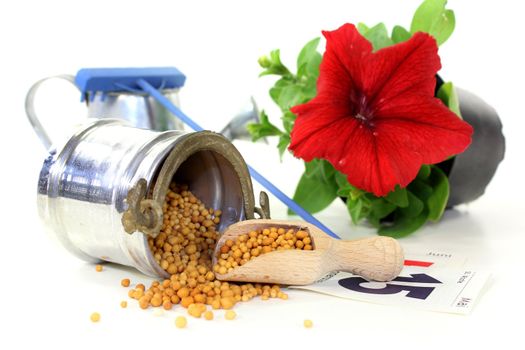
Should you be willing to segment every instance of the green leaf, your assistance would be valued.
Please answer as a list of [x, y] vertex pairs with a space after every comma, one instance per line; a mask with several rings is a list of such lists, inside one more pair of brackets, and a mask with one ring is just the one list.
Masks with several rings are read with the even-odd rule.
[[305, 166], [305, 170], [304, 175], [310, 178], [322, 178], [319, 174], [321, 170], [319, 164], [320, 159], [314, 159], [312, 160], [304, 163]]
[[397, 207], [393, 204], [387, 201], [382, 198], [378, 198], [371, 201], [371, 215], [372, 215], [376, 218], [381, 219], [387, 216], [393, 212]]
[[307, 102], [316, 96], [317, 90], [317, 83], [318, 73], [316, 76], [312, 75], [307, 77], [303, 77], [303, 79], [300, 84], [301, 88], [302, 98], [300, 99], [300, 103], [305, 103]]
[[315, 38], [307, 43], [302, 49], [298, 56], [297, 63], [297, 69], [298, 67], [297, 76], [299, 77], [308, 76], [312, 76], [317, 78], [319, 74], [319, 68], [322, 56], [317, 50], [320, 40], [320, 38]]
[[357, 24], [357, 29], [360, 34], [364, 36], [368, 31], [370, 28], [365, 24], [361, 22]]
[[411, 217], [405, 216], [396, 211], [394, 222], [392, 225], [384, 225], [378, 230], [378, 234], [384, 236], [389, 236], [395, 238], [399, 238], [404, 237], [414, 232], [423, 226], [427, 220], [428, 212], [425, 208], [417, 217]]
[[424, 205], [423, 201], [422, 201], [410, 191], [407, 191], [408, 202], [409, 202], [408, 206], [404, 208], [400, 208], [399, 211], [402, 215], [411, 218], [417, 217], [423, 210], [425, 206]]
[[286, 134], [284, 133], [280, 136], [279, 141], [277, 147], [278, 147], [279, 153], [281, 160], [284, 153], [287, 149], [288, 146], [290, 142], [290, 138], [289, 134]]
[[309, 177], [303, 174], [297, 186], [293, 199], [310, 213], [315, 213], [322, 210], [332, 203], [337, 196], [337, 187], [335, 180], [328, 182], [319, 181], [316, 177]]
[[432, 187], [427, 183], [428, 179], [423, 180], [419, 178], [416, 178], [411, 182], [407, 188], [411, 192], [424, 202], [426, 202], [428, 198], [432, 195], [433, 191]]
[[332, 179], [336, 180], [334, 179], [335, 173], [336, 170], [335, 170], [329, 161], [322, 159], [320, 159], [320, 161], [321, 173], [326, 182], [327, 181]]
[[390, 192], [387, 196], [384, 197], [387, 201], [399, 207], [407, 207], [409, 204], [407, 192], [406, 188], [401, 188], [398, 186], [396, 186], [395, 190]]
[[290, 108], [302, 102], [303, 96], [301, 92], [301, 86], [296, 84], [293, 80], [286, 78], [280, 78], [270, 90], [270, 95], [275, 103], [280, 107], [283, 112], [289, 111]]
[[254, 142], [261, 138], [268, 136], [279, 136], [283, 134], [283, 132], [269, 121], [268, 117], [264, 111], [261, 111], [260, 116], [260, 123], [253, 123], [247, 125], [247, 129], [251, 135]]
[[353, 200], [354, 200], [361, 197], [365, 192], [349, 184], [348, 185], [344, 187], [340, 187], [337, 192], [338, 196], [349, 198]]
[[439, 19], [432, 28], [430, 34], [434, 36], [437, 42], [438, 46], [442, 45], [450, 37], [454, 30], [455, 26], [455, 16], [453, 10], [445, 10], [441, 15]]
[[280, 103], [279, 105], [279, 100], [283, 87], [290, 83], [288, 79], [282, 78], [283, 79], [279, 79], [269, 91], [269, 94], [272, 99], [281, 109], [282, 110]]
[[433, 189], [433, 192], [427, 200], [427, 205], [429, 210], [429, 214], [428, 216], [429, 220], [435, 221], [439, 220], [442, 216], [445, 209], [449, 196], [449, 184], [448, 179], [444, 172], [440, 168], [436, 166], [432, 166], [432, 171], [429, 178], [431, 185]]
[[351, 190], [349, 194], [349, 198], [354, 199], [363, 197], [364, 194], [366, 194], [366, 192], [351, 185], [350, 185], [352, 189]]
[[336, 171], [334, 176], [338, 187], [337, 195], [344, 197], [351, 197], [351, 193], [354, 189], [354, 187], [348, 183], [346, 175], [345, 175], [338, 171]]
[[344, 188], [338, 188], [337, 193], [338, 196], [346, 198], [351, 197], [351, 193], [352, 189], [351, 187], [346, 187]]
[[334, 182], [337, 186], [337, 183], [334, 177], [336, 172], [332, 165], [326, 160], [322, 159], [318, 159], [316, 158], [309, 162], [305, 162], [305, 175], [310, 178], [315, 178], [322, 181], [327, 182]]
[[413, 17], [410, 30], [412, 34], [420, 31], [428, 33], [436, 39], [438, 45], [442, 44], [449, 38], [453, 31], [455, 26], [455, 20], [454, 11], [445, 9], [447, 0], [425, 0], [417, 9]]
[[346, 175], [334, 169], [334, 178], [338, 187], [338, 191], [337, 192], [338, 196], [351, 198], [351, 200], [355, 200], [366, 194], [366, 192], [350, 184], [347, 179]]
[[397, 44], [398, 43], [406, 41], [410, 39], [411, 37], [411, 33], [404, 28], [404, 27], [396, 25], [393, 29], [392, 32], [392, 41]]
[[272, 75], [291, 76], [291, 74], [287, 67], [282, 64], [280, 57], [280, 50], [278, 49], [270, 52], [270, 57], [264, 56], [259, 59], [259, 63], [261, 67], [266, 69], [258, 76]]
[[374, 51], [376, 51], [382, 48], [387, 47], [393, 45], [393, 41], [389, 37], [386, 27], [383, 23], [379, 23], [373, 27], [368, 29], [365, 34], [363, 34], [366, 39], [372, 43]]
[[431, 170], [430, 166], [428, 165], [422, 165], [418, 173], [417, 178], [422, 180], [427, 179], [430, 174]]
[[369, 200], [363, 196], [353, 199], [348, 197], [346, 202], [347, 206], [347, 210], [349, 213], [354, 224], [357, 224], [369, 214], [371, 204]]
[[385, 218], [397, 209], [395, 205], [388, 202], [382, 198], [376, 198], [371, 200], [371, 209], [369, 214], [367, 220], [370, 224], [377, 228], [381, 227], [381, 220]]
[[366, 192], [350, 184], [347, 179], [346, 175], [338, 171], [335, 171], [334, 177], [338, 187], [338, 195], [343, 197], [347, 197], [354, 200], [366, 194]]
[[363, 201], [358, 198], [359, 199], [354, 199], [348, 198], [347, 201], [347, 210], [351, 217], [351, 219], [354, 224], [358, 224], [362, 216], [363, 202]]
[[337, 183], [340, 188], [344, 187], [349, 186], [349, 184], [347, 180], [347, 176], [344, 174], [338, 171], [336, 171], [334, 175]]
[[319, 68], [322, 56], [317, 50], [320, 39], [316, 38], [307, 43], [300, 52], [298, 59], [298, 75], [293, 75], [281, 61], [279, 49], [272, 51], [269, 56], [264, 56], [259, 59], [260, 66], [265, 69], [260, 75], [265, 75], [272, 74], [281, 76], [281, 79], [277, 80], [269, 92], [272, 99], [280, 108], [283, 114], [281, 118], [285, 132], [273, 129], [276, 126], [269, 127], [267, 124], [263, 130], [261, 126], [251, 126], [251, 132], [258, 138], [262, 137], [266, 134], [279, 136], [278, 148], [281, 159], [290, 142], [290, 134], [295, 122], [296, 116], [290, 110], [291, 107], [308, 102], [316, 95], [316, 84], [319, 73]]
[[281, 118], [283, 123], [283, 127], [284, 127], [286, 133], [290, 134], [291, 131], [295, 122], [297, 116], [293, 113], [290, 111], [285, 111], [282, 116]]
[[456, 88], [451, 82], [447, 82], [442, 85], [438, 91], [437, 96], [447, 107], [461, 118], [462, 118], [459, 105], [459, 101]]

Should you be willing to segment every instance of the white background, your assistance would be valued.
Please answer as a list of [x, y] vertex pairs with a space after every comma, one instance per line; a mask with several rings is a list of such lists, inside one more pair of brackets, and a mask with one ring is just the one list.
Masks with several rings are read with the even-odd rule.
[[[521, 319], [525, 310], [523, 274], [524, 215], [523, 154], [525, 148], [523, 102], [524, 61], [523, 47], [523, 13], [518, 1], [449, 1], [458, 19], [455, 33], [440, 50], [443, 66], [442, 77], [479, 95], [496, 108], [502, 118], [507, 142], [507, 155], [483, 198], [448, 213], [440, 224], [429, 226], [401, 242], [408, 249], [422, 248], [448, 251], [467, 256], [472, 266], [492, 270], [493, 276], [471, 316], [461, 316], [402, 309], [333, 298], [292, 290], [288, 301], [256, 301], [237, 306], [238, 320], [227, 323], [219, 312], [214, 323], [191, 319], [188, 329], [181, 331], [172, 326], [174, 317], [183, 313], [179, 308], [160, 317], [139, 310], [133, 302], [123, 311], [117, 304], [127, 296], [119, 281], [129, 275], [135, 282], [148, 280], [137, 272], [109, 264], [103, 273], [95, 273], [94, 266], [81, 262], [50, 242], [37, 219], [35, 203], [37, 175], [46, 154], [25, 118], [23, 106], [26, 91], [34, 81], [51, 74], [74, 73], [81, 67], [144, 66], [176, 66], [189, 77], [181, 95], [183, 109], [201, 124], [213, 130], [220, 129], [244, 99], [252, 94], [277, 124], [279, 115], [266, 94], [273, 78], [258, 78], [257, 57], [281, 47], [283, 61], [292, 65], [301, 46], [324, 29], [334, 29], [346, 22], [374, 24], [384, 20], [390, 29], [394, 24], [408, 25], [419, 0], [276, 1], [268, 0], [255, 2], [205, 1], [91, 1], [87, 2], [27, 1], [3, 2], [0, 6], [1, 183], [2, 199], [0, 213], [3, 241], [0, 245], [0, 349], [45, 346], [92, 348], [136, 347], [140, 346], [177, 348], [192, 346], [281, 348], [282, 344], [305, 347], [331, 346], [335, 343], [344, 348], [455, 348], [471, 343], [476, 347], [521, 343]], [[274, 146], [235, 142], [248, 161], [291, 196], [302, 167], [300, 162], [287, 155], [281, 165]], [[81, 118], [85, 113], [77, 92], [64, 83], [52, 83], [36, 100], [43, 120], [56, 128], [56, 119], [65, 125]], [[346, 238], [373, 235], [368, 229], [351, 225], [342, 205], [337, 202], [317, 217]], [[285, 208], [272, 199], [273, 217], [285, 219]], [[89, 314], [98, 310], [103, 316], [99, 324], [90, 323]], [[306, 317], [314, 320], [314, 328], [306, 331], [301, 324]]]

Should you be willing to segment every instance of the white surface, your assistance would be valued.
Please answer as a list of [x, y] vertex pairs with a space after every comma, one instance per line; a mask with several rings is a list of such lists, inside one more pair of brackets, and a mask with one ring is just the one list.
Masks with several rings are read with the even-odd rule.
[[[521, 318], [525, 310], [523, 272], [524, 197], [523, 170], [524, 136], [523, 93], [524, 69], [522, 12], [517, 1], [448, 1], [456, 13], [457, 29], [441, 51], [443, 76], [485, 98], [501, 115], [507, 140], [507, 156], [485, 196], [470, 205], [447, 213], [440, 224], [429, 226], [401, 242], [408, 249], [427, 248], [467, 255], [471, 264], [494, 272], [484, 294], [471, 315], [462, 316], [424, 312], [339, 299], [293, 290], [288, 301], [255, 301], [237, 306], [238, 319], [227, 323], [219, 311], [214, 322], [190, 319], [187, 330], [174, 329], [173, 319], [182, 312], [180, 308], [158, 317], [139, 309], [133, 301], [123, 310], [118, 303], [128, 297], [119, 282], [124, 276], [142, 282], [148, 279], [134, 271], [108, 264], [102, 273], [66, 253], [45, 235], [36, 216], [35, 199], [36, 179], [45, 154], [25, 118], [23, 107], [25, 93], [33, 82], [49, 74], [74, 73], [81, 67], [108, 66], [151, 66], [176, 65], [189, 77], [181, 95], [184, 111], [211, 129], [220, 129], [241, 100], [253, 94], [277, 123], [279, 118], [267, 94], [272, 78], [258, 79], [257, 58], [275, 48], [281, 48], [284, 62], [294, 62], [301, 45], [324, 29], [333, 29], [346, 22], [362, 21], [371, 25], [384, 19], [389, 27], [398, 23], [408, 26], [412, 13], [420, 1], [268, 1], [260, 2], [211, 1], [178, 3], [174, 1], [122, 2], [97, 1], [83, 2], [29, 1], [3, 2], [0, 6], [1, 57], [0, 84], [2, 123], [0, 134], [2, 158], [1, 175], [3, 199], [1, 211], [3, 242], [0, 246], [1, 272], [0, 349], [44, 346], [86, 348], [157, 347], [182, 348], [186, 346], [255, 347], [279, 348], [284, 344], [307, 348], [337, 344], [345, 348], [458, 348], [469, 343], [472, 348], [495, 345], [504, 347], [521, 341]], [[291, 195], [302, 165], [288, 155], [281, 166], [274, 147], [236, 142], [248, 161]], [[84, 115], [75, 90], [57, 83], [51, 89], [60, 95], [42, 92], [39, 105], [45, 120], [67, 120]], [[350, 238], [372, 234], [369, 230], [351, 225], [342, 205], [336, 203], [317, 217], [336, 231]], [[284, 218], [285, 210], [279, 202], [272, 200], [273, 217]], [[103, 315], [100, 324], [91, 324], [88, 316], [95, 310]], [[301, 324], [305, 318], [313, 319], [314, 329], [305, 330]]]

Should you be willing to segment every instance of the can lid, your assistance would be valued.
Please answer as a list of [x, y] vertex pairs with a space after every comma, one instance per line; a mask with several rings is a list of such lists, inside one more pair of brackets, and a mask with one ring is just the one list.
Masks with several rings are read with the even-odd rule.
[[75, 83], [82, 93], [81, 100], [83, 102], [88, 94], [93, 98], [98, 91], [104, 94], [112, 92], [125, 92], [144, 93], [137, 83], [138, 79], [143, 79], [159, 90], [180, 88], [184, 85], [186, 78], [184, 74], [174, 67], [146, 67], [142, 68], [83, 68], [78, 71], [75, 78]]

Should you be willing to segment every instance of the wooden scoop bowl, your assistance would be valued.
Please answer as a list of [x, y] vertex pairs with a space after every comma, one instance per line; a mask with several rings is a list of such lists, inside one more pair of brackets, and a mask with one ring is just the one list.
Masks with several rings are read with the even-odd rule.
[[330, 237], [314, 225], [305, 222], [258, 219], [239, 222], [228, 227], [218, 242], [214, 253], [213, 264], [217, 263], [217, 255], [221, 246], [229, 239], [234, 240], [240, 235], [249, 233], [250, 231], [273, 227], [298, 230], [302, 230], [308, 232], [312, 241], [313, 250], [297, 250], [293, 249], [274, 251], [260, 255], [241, 266], [235, 267], [232, 271], [225, 274], [215, 274], [218, 280], [282, 284], [287, 285], [304, 285], [313, 283], [332, 271], [344, 271], [361, 276], [368, 280], [381, 281], [388, 281], [397, 277], [403, 267], [404, 257], [400, 244], [393, 238], [381, 236], [355, 240], [338, 240]]

